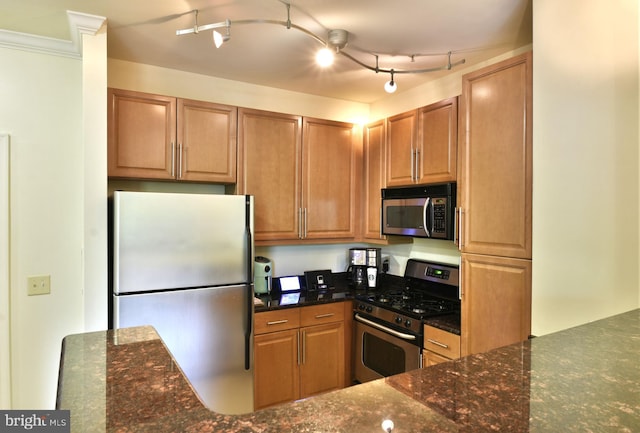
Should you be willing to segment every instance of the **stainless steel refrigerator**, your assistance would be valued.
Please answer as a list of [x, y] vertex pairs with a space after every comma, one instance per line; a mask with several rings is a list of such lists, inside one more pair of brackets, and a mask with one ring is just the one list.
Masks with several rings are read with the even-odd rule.
[[252, 352], [253, 306], [253, 198], [248, 196], [201, 194], [132, 192], [115, 191], [113, 197], [111, 258], [112, 262], [112, 327], [117, 328], [153, 325], [206, 405], [216, 412], [228, 414], [246, 413], [253, 411], [253, 356]]

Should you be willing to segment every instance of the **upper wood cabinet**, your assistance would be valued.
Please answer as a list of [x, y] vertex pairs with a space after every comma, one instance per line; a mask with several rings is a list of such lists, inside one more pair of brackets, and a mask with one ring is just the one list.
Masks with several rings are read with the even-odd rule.
[[302, 186], [302, 218], [301, 237], [310, 240], [336, 239], [341, 240], [353, 240], [357, 234], [357, 222], [359, 214], [359, 196], [357, 192], [360, 186], [362, 169], [361, 136], [355, 132], [353, 124], [317, 119], [303, 118]]
[[239, 108], [238, 173], [237, 193], [254, 195], [254, 241], [267, 241], [298, 240], [300, 236], [300, 187], [302, 144], [302, 118], [299, 116]]
[[416, 177], [415, 173], [416, 165], [415, 160], [417, 115], [415, 110], [407, 112], [387, 118], [386, 142], [387, 154], [387, 176], [386, 180], [387, 186], [409, 185], [415, 183]]
[[386, 148], [385, 144], [386, 126], [385, 120], [380, 120], [364, 126], [363, 133], [364, 182], [364, 203], [363, 228], [363, 238], [369, 241], [381, 241], [387, 237], [381, 234], [381, 189], [386, 186], [386, 175], [385, 171], [386, 163]]
[[398, 186], [456, 181], [457, 155], [458, 101], [456, 96], [418, 109], [393, 116], [387, 119], [387, 186]]
[[418, 109], [418, 129], [417, 146], [418, 158], [417, 179], [416, 183], [420, 184], [456, 181], [457, 162], [458, 124], [458, 97], [453, 97]]
[[119, 177], [161, 179], [171, 179], [175, 178], [175, 173], [176, 107], [176, 98], [108, 88], [108, 177]]
[[177, 105], [178, 109], [177, 116], [178, 169], [177, 178], [181, 180], [214, 182], [221, 183], [236, 183], [237, 127], [237, 108], [230, 106], [206, 102], [183, 99], [177, 99]]
[[359, 202], [356, 194], [361, 170], [361, 146], [351, 124], [248, 109], [239, 109], [239, 171], [237, 193], [255, 195], [254, 233], [256, 242], [264, 244], [353, 240], [357, 233], [356, 219]]
[[108, 177], [158, 179], [226, 183], [234, 183], [236, 179], [236, 149], [237, 109], [230, 106], [110, 88], [108, 92]]
[[532, 56], [529, 52], [463, 76], [463, 95], [461, 101], [462, 122], [461, 133], [465, 136], [461, 141], [459, 154], [458, 197], [461, 230], [460, 243], [462, 252], [531, 259], [532, 176]]

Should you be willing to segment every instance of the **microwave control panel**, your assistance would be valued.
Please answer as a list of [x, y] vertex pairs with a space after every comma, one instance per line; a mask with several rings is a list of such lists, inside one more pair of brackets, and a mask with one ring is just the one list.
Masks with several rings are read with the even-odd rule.
[[[445, 237], [447, 229], [447, 198], [443, 197], [442, 197], [432, 199], [433, 213], [433, 237]], [[436, 233], [441, 235], [436, 235]]]

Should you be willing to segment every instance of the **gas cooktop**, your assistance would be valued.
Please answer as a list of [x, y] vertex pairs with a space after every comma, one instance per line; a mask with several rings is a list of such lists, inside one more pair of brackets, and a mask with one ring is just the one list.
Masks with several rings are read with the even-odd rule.
[[405, 289], [400, 290], [394, 289], [372, 293], [368, 293], [357, 296], [356, 300], [365, 301], [375, 306], [399, 312], [418, 319], [456, 312], [459, 308], [459, 302], [438, 298], [426, 293], [418, 291]]
[[459, 314], [460, 309], [458, 277], [459, 273], [458, 267], [413, 259], [409, 259], [405, 271], [404, 277], [382, 278], [380, 287], [356, 295], [355, 311], [385, 324], [420, 334], [422, 320], [433, 317], [451, 314]]

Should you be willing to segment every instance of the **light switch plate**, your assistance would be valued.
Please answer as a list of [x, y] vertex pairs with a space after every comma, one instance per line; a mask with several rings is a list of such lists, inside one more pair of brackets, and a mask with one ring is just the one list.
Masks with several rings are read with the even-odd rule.
[[31, 276], [27, 278], [28, 290], [28, 296], [37, 295], [50, 294], [50, 275], [44, 275], [42, 276]]

